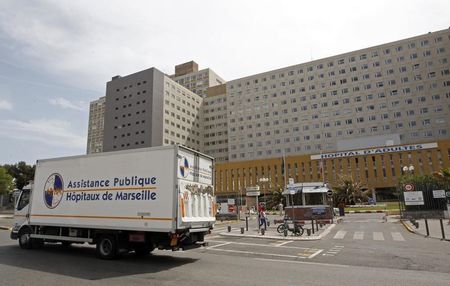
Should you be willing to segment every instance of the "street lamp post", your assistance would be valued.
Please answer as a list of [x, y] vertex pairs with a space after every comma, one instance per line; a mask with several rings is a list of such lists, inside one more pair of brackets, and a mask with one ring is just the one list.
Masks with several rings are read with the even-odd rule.
[[[413, 165], [411, 164], [408, 166], [404, 166], [401, 168], [402, 172], [402, 174], [413, 174], [413, 173], [415, 169]], [[402, 212], [400, 200], [400, 190], [398, 193], [398, 201], [399, 205], [400, 217], [402, 217]]]
[[411, 166], [404, 166], [402, 167], [402, 171], [405, 173], [411, 173], [411, 174], [413, 173], [415, 169], [413, 165], [409, 165]]

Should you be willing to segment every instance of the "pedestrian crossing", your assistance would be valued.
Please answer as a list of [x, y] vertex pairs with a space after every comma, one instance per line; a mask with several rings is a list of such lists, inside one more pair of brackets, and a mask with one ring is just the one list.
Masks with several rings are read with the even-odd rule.
[[[387, 240], [400, 241], [405, 241], [404, 237], [403, 236], [400, 232], [391, 232], [388, 234], [382, 233], [384, 232], [373, 232], [357, 231], [350, 233], [344, 230], [338, 230], [333, 237], [333, 239], [338, 240], [343, 240], [347, 237], [348, 238], [349, 237], [354, 240], [359, 240], [370, 239], [376, 241], [383, 241]], [[386, 238], [385, 237], [386, 234]]]

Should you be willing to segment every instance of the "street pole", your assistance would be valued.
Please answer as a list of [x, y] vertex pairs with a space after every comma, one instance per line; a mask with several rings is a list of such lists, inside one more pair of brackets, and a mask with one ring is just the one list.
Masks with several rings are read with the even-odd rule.
[[256, 204], [257, 220], [258, 232], [259, 234], [260, 228], [259, 209], [259, 205], [258, 196], [256, 196]]

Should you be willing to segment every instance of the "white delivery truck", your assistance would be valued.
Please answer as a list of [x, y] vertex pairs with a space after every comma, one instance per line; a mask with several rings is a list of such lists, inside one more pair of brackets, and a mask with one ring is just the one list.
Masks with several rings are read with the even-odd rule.
[[15, 214], [17, 218], [10, 237], [19, 240], [21, 248], [28, 249], [41, 246], [46, 242], [60, 242], [66, 246], [72, 243], [86, 243], [95, 244], [99, 258], [112, 259], [122, 250], [134, 251], [138, 254], [150, 253], [154, 248], [174, 250], [195, 248], [205, 244], [204, 237], [212, 228], [215, 221], [215, 202], [213, 186], [213, 158], [181, 146], [163, 146], [165, 147], [146, 148], [37, 161], [34, 184], [24, 188], [16, 205]]

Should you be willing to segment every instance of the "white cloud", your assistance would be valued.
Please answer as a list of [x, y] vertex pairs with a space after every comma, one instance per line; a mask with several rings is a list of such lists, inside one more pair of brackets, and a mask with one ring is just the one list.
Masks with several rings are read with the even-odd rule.
[[0, 1], [0, 31], [16, 50], [16, 54], [24, 57], [36, 66], [77, 86], [103, 88], [106, 81], [116, 74], [124, 75], [154, 66], [170, 74], [175, 64], [194, 59], [203, 67], [210, 67], [228, 80], [290, 65], [384, 43], [433, 31], [447, 28], [450, 8], [450, 1], [379, 0], [375, 6], [361, 1], [280, 1], [276, 3], [266, 0], [250, 1], [230, 0], [224, 5], [214, 1], [134, 1], [130, 3], [121, 1], [9, 1]]
[[0, 110], [12, 110], [13, 108], [13, 104], [10, 102], [4, 99], [0, 99]]
[[60, 97], [59, 98], [55, 98], [49, 99], [49, 103], [52, 105], [61, 107], [65, 109], [71, 109], [79, 111], [86, 111], [87, 109], [87, 103], [83, 102], [85, 101], [72, 102], [64, 98]]
[[38, 119], [36, 120], [25, 121], [15, 120], [0, 120], [0, 137], [3, 137], [15, 139], [42, 143], [46, 145], [60, 147], [75, 149], [86, 147], [86, 138], [74, 133], [70, 130], [71, 126], [69, 122], [61, 120], [51, 119]]

